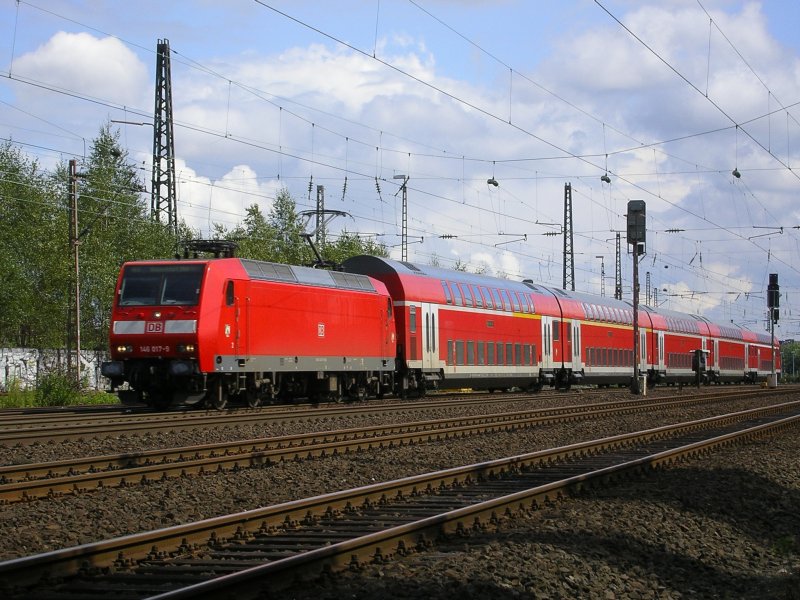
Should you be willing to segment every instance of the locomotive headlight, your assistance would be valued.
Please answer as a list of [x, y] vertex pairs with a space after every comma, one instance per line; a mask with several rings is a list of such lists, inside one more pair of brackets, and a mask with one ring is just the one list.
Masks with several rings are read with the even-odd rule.
[[125, 353], [129, 353], [133, 352], [133, 346], [131, 345], [119, 345], [115, 348], [117, 352], [122, 354]]
[[177, 347], [177, 351], [180, 353], [194, 353], [196, 348], [194, 344], [188, 343], [190, 344], [178, 344]]

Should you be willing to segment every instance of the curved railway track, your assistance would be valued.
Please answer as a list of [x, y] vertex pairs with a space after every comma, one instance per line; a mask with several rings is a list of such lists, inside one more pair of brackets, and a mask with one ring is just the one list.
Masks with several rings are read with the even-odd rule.
[[7, 598], [58, 598], [110, 594], [123, 598], [183, 598], [254, 597], [266, 586], [275, 587], [302, 572], [345, 568], [388, 559], [431, 547], [440, 535], [467, 532], [582, 490], [583, 486], [610, 482], [629, 473], [660, 468], [717, 448], [796, 427], [800, 422], [800, 401], [773, 407], [755, 409], [576, 444], [387, 482], [125, 537], [0, 563], [0, 578]]
[[[325, 405], [273, 406], [256, 409], [244, 409], [225, 412], [211, 411], [127, 412], [121, 411], [76, 411], [66, 415], [60, 412], [32, 414], [0, 411], [0, 446], [8, 447], [71, 440], [93, 439], [158, 432], [200, 430], [261, 424], [344, 418], [395, 414], [399, 417], [419, 419], [421, 415], [453, 407], [455, 402], [461, 407], [495, 405], [524, 401], [538, 402], [555, 398], [564, 399], [563, 393], [533, 395], [524, 394], [484, 394], [442, 398], [430, 397], [423, 401], [380, 402], [352, 405]], [[721, 389], [712, 391], [703, 391], [698, 397], [718, 398], [742, 396], [743, 388]], [[744, 394], [786, 393], [787, 389], [766, 390], [751, 387]], [[685, 398], [685, 395], [658, 396], [662, 399]], [[634, 402], [626, 392], [626, 399], [618, 402]]]
[[69, 459], [51, 462], [0, 467], [0, 503], [16, 502], [110, 487], [124, 486], [222, 470], [258, 467], [286, 460], [297, 460], [363, 451], [375, 448], [398, 446], [500, 431], [508, 431], [550, 423], [567, 422], [697, 405], [720, 400], [718, 395], [708, 394], [691, 398], [649, 400], [645, 398], [631, 400], [564, 407], [544, 408], [467, 417], [460, 417], [309, 433], [121, 454]]

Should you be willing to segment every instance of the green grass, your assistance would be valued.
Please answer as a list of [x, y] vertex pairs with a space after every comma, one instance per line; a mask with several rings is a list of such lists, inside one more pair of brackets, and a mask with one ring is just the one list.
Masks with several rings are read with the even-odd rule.
[[49, 373], [41, 378], [38, 386], [34, 389], [23, 389], [18, 381], [12, 381], [6, 394], [0, 395], [0, 408], [26, 408], [108, 404], [120, 403], [117, 396], [104, 392], [80, 390], [72, 380], [62, 373]]

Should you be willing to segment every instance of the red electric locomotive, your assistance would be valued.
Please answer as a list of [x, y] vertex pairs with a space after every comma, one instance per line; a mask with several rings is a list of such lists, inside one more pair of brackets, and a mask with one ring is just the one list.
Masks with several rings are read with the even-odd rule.
[[308, 397], [312, 399], [377, 396], [394, 387], [395, 355], [395, 327], [392, 301], [383, 283], [361, 275], [256, 261], [230, 258], [126, 262], [119, 275], [111, 320], [110, 343], [111, 361], [102, 365], [102, 373], [111, 380], [112, 389], [128, 384], [120, 393], [122, 400], [133, 399], [161, 409], [173, 404], [195, 404], [202, 401], [221, 409], [230, 398], [255, 406], [262, 401]]

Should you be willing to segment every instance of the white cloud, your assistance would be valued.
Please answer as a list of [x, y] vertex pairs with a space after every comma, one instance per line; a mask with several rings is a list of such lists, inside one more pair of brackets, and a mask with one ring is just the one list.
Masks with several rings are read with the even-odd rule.
[[139, 107], [149, 105], [148, 98], [152, 98], [153, 85], [150, 81], [147, 68], [129, 48], [117, 39], [112, 37], [99, 38], [87, 33], [69, 33], [61, 31], [55, 34], [44, 44], [32, 52], [25, 54], [14, 61], [14, 73], [61, 89], [73, 91], [92, 97], [128, 106]]

